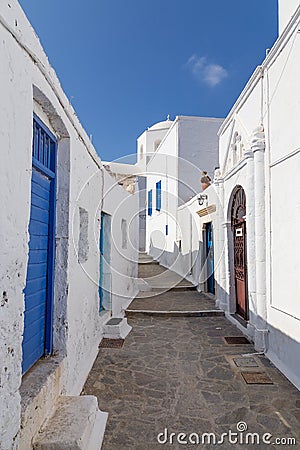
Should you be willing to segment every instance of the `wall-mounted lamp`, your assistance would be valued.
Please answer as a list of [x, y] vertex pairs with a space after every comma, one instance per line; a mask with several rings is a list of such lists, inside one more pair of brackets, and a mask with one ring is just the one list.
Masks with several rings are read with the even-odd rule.
[[200, 206], [204, 204], [204, 201], [208, 199], [208, 196], [205, 194], [200, 194], [198, 198], [197, 199]]

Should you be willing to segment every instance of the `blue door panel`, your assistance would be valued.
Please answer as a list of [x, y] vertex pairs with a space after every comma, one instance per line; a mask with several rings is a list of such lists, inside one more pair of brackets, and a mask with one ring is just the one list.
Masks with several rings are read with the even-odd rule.
[[25, 312], [24, 316], [26, 317], [26, 322], [30, 322], [31, 326], [30, 328], [30, 332], [26, 333], [26, 338], [25, 342], [29, 340], [34, 336], [37, 334], [43, 334], [44, 336], [44, 331], [43, 329], [45, 321], [46, 313], [46, 302], [45, 302], [35, 306], [35, 307]]
[[[38, 183], [38, 179], [39, 178], [35, 177], [35, 182], [32, 178], [32, 193], [33, 193], [38, 196], [47, 200], [48, 198], [49, 200], [49, 186], [47, 182], [44, 185], [44, 182], [42, 187], [42, 185]], [[41, 181], [42, 183], [42, 180]]]
[[27, 277], [27, 281], [36, 279], [41, 278], [45, 278], [47, 274], [47, 264], [45, 263], [43, 264], [31, 264], [28, 266]]
[[32, 192], [31, 203], [31, 204], [35, 206], [44, 210], [48, 211], [49, 205], [49, 199], [47, 199], [40, 197], [37, 195], [33, 193]]
[[99, 243], [100, 257], [100, 270], [99, 287], [100, 311], [105, 310], [111, 309], [111, 272], [110, 265], [111, 243], [111, 216], [105, 213], [101, 212], [101, 220], [100, 239]]
[[34, 235], [30, 236], [30, 245], [36, 250], [47, 250], [48, 246], [48, 236], [39, 236]]
[[47, 262], [48, 252], [47, 250], [32, 250], [29, 255], [29, 260], [28, 264], [45, 263]]
[[26, 309], [24, 314], [26, 314], [30, 309], [34, 308], [38, 305], [42, 303], [43, 303], [43, 298], [45, 303], [46, 302], [47, 292], [45, 288], [34, 293], [29, 295], [27, 293], [26, 298]]
[[23, 342], [23, 345], [26, 345], [29, 351], [28, 350], [28, 355], [32, 354], [36, 349], [41, 356], [44, 352], [44, 330], [41, 326], [41, 322], [36, 321], [30, 330], [30, 333], [28, 337], [26, 334], [26, 337]]
[[206, 241], [207, 263], [207, 271], [208, 275], [207, 284], [207, 289], [209, 293], [213, 294], [215, 293], [215, 289], [214, 284], [215, 284], [214, 275], [214, 259], [213, 238], [213, 231], [211, 222], [206, 224]]
[[29, 347], [33, 350], [27, 355], [26, 356], [26, 363], [24, 359], [23, 358], [23, 363], [22, 370], [23, 368], [23, 373], [27, 371], [37, 360], [43, 356], [45, 350], [41, 351], [41, 348], [40, 341], [36, 340], [33, 340], [29, 343], [27, 343], [28, 347]]
[[44, 194], [44, 191], [49, 191], [51, 181], [48, 177], [37, 170], [33, 170], [32, 175], [32, 179], [33, 183], [32, 184], [32, 189], [34, 193], [36, 188], [37, 189], [39, 190], [37, 191], [40, 195]]
[[30, 217], [34, 218], [34, 220], [44, 223], [48, 224], [49, 222], [49, 212], [48, 212], [33, 205], [32, 205], [31, 209], [32, 211], [32, 216]]
[[49, 229], [49, 228], [48, 224], [33, 220], [31, 220], [29, 227], [29, 231], [30, 235], [43, 236], [48, 235]]
[[24, 288], [24, 292], [26, 295], [30, 295], [37, 292], [38, 291], [42, 291], [40, 290], [46, 289], [47, 286], [46, 277], [43, 277], [35, 279], [27, 280], [25, 290]]
[[53, 138], [48, 136], [46, 127], [35, 116], [34, 121], [33, 152], [33, 160], [31, 190], [31, 204], [29, 230], [29, 253], [26, 284], [24, 291], [25, 297], [24, 330], [22, 349], [23, 355], [22, 370], [24, 374], [43, 354], [51, 352], [52, 340], [52, 322], [54, 242], [55, 206], [55, 165], [56, 143]]

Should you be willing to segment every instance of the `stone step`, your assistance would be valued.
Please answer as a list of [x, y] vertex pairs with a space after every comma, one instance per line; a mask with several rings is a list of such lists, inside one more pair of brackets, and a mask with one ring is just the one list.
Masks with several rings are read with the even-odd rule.
[[182, 284], [178, 284], [180, 285], [170, 286], [152, 286], [150, 290], [156, 293], [160, 291], [164, 292], [165, 291], [196, 291], [198, 287], [191, 284], [186, 285]]
[[143, 260], [139, 259], [138, 261], [138, 264], [144, 267], [144, 266], [159, 265], [159, 262], [149, 258], [150, 259], [141, 259]]
[[127, 318], [141, 316], [165, 317], [206, 317], [223, 316], [225, 315], [224, 311], [218, 310], [205, 310], [183, 311], [176, 311], [172, 310], [168, 311], [149, 310], [127, 309], [125, 312]]
[[36, 437], [33, 446], [33, 450], [100, 450], [104, 434], [108, 413], [100, 411], [98, 408], [97, 398], [93, 396], [62, 396], [58, 398], [53, 416], [49, 418]]

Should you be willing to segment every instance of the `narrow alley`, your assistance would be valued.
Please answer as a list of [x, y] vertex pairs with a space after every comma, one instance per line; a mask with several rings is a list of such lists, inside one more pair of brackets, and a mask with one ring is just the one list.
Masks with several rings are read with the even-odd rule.
[[[149, 260], [140, 265], [139, 273], [146, 279], [157, 287], [146, 293], [148, 297], [135, 299], [127, 310], [132, 331], [119, 348], [101, 348], [83, 390], [83, 394], [96, 395], [101, 410], [108, 411], [109, 415], [102, 448], [106, 450], [132, 449], [143, 450], [161, 447], [168, 448], [195, 447], [199, 435], [199, 448], [215, 448], [213, 436], [202, 438], [205, 433], [215, 433], [217, 443], [223, 433], [240, 431], [243, 437], [248, 433], [258, 433], [260, 440], [266, 433], [271, 444], [255, 441], [251, 448], [282, 448], [278, 445], [272, 445], [276, 439], [295, 439], [299, 444], [300, 393], [275, 367], [263, 354], [257, 354], [252, 344], [244, 338], [242, 333], [224, 317], [222, 312], [215, 310], [213, 301], [194, 290], [190, 284], [182, 282], [162, 294], [158, 287], [159, 274], [163, 273], [164, 287], [166, 279], [174, 281], [175, 275]], [[246, 447], [225, 439], [220, 447], [236, 449]], [[186, 433], [181, 439], [192, 441], [178, 443], [177, 437], [179, 433]], [[240, 338], [233, 345], [226, 341], [226, 337]], [[289, 448], [300, 448], [297, 444]]]

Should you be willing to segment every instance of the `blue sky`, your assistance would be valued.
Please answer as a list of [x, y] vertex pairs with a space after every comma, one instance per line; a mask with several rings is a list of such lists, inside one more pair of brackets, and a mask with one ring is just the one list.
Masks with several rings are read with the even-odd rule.
[[271, 47], [277, 36], [277, 0], [151, 0], [111, 0], [61, 1], [21, 0], [20, 3], [40, 38], [49, 59], [88, 134], [92, 134], [95, 147], [103, 160], [113, 160], [136, 151], [136, 139], [148, 126], [165, 119], [168, 113], [173, 118], [177, 115], [192, 115], [218, 117], [226, 116], [254, 69], [264, 59], [266, 48]]

